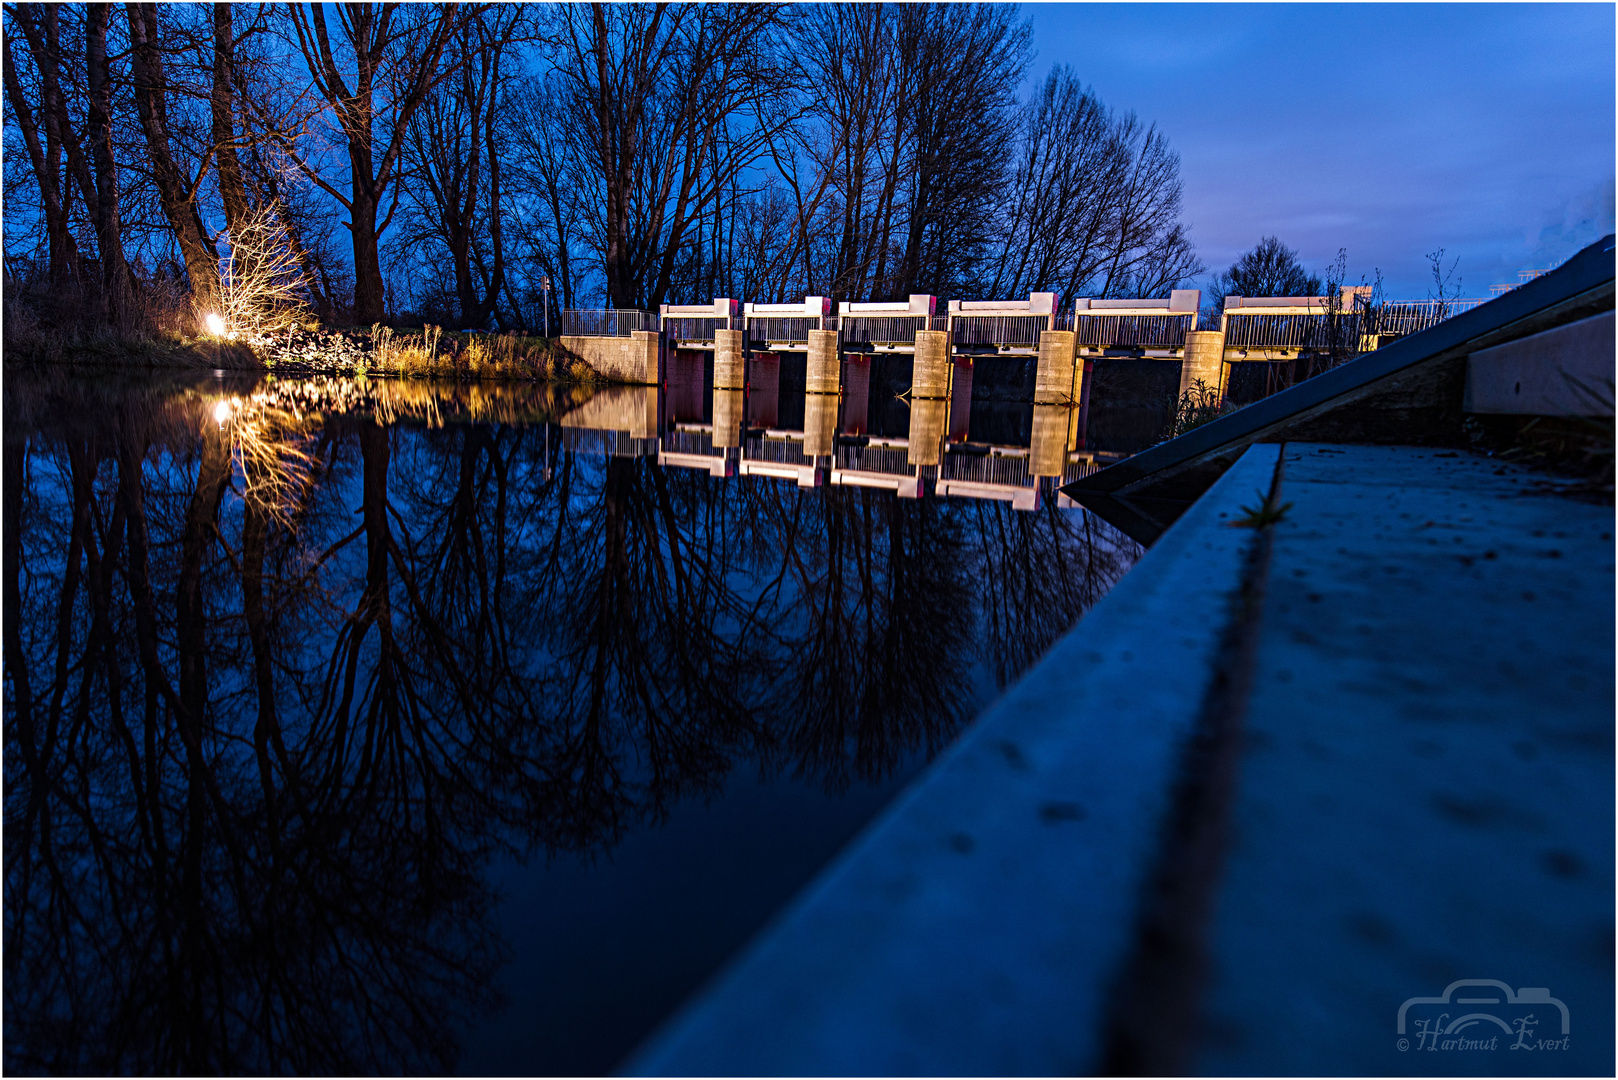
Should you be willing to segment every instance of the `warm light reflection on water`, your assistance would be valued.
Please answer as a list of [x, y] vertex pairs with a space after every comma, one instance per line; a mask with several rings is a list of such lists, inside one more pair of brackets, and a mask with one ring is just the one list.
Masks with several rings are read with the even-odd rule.
[[[655, 446], [668, 421], [639, 398], [555, 387], [404, 382], [184, 381], [161, 387], [65, 380], [33, 386], [8, 376], [5, 401], [6, 731], [5, 1063], [11, 1071], [397, 1072], [467, 1067], [604, 1070], [710, 971], [1002, 685], [1032, 662], [1134, 560], [1134, 547], [1092, 518], [1047, 499], [1029, 513], [989, 499], [900, 498], [890, 491], [660, 466]], [[562, 999], [602, 1003], [538, 1022], [531, 1010]], [[496, 989], [517, 1004], [490, 1021]]]

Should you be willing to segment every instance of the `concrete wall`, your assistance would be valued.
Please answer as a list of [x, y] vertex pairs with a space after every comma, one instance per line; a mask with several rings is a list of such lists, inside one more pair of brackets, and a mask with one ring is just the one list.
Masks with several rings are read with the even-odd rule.
[[562, 417], [559, 424], [565, 427], [612, 431], [627, 431], [633, 438], [652, 438], [658, 436], [660, 405], [660, 388], [653, 386], [624, 386], [601, 389]]
[[635, 331], [628, 337], [563, 336], [560, 340], [563, 348], [578, 356], [609, 381], [645, 385], [658, 385], [662, 382], [663, 352], [661, 335], [646, 331]]

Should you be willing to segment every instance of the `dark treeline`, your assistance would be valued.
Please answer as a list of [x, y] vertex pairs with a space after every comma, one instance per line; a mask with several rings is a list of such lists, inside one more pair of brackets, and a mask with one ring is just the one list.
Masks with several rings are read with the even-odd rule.
[[994, 298], [1052, 289], [1067, 295], [1159, 295], [1202, 271], [1182, 220], [1178, 157], [1154, 126], [1106, 106], [1065, 66], [1018, 99], [1033, 49], [1013, 5], [192, 5], [7, 3], [4, 7], [6, 153], [5, 212], [8, 276], [84, 296], [106, 322], [129, 327], [166, 296], [196, 316], [218, 309], [222, 260], [291, 267], [300, 296], [325, 320], [361, 324], [426, 318], [458, 326], [538, 327], [547, 279], [551, 307], [647, 307], [724, 295], [772, 302], [817, 293], [841, 299], [895, 299], [912, 292]]
[[372, 413], [253, 406], [220, 421], [211, 396], [150, 390], [109, 398], [77, 388], [56, 404], [8, 391], [5, 446], [5, 1048], [8, 1073], [442, 1072], [453, 1063], [456, 1024], [484, 1007], [500, 948], [483, 868], [500, 851], [602, 851], [685, 796], [714, 792], [734, 769], [793, 774], [833, 789], [886, 776], [902, 761], [944, 744], [975, 707], [974, 670], [1003, 683], [1028, 665], [1124, 572], [1134, 549], [1084, 515], [1015, 512], [999, 503], [914, 502], [854, 487], [807, 491], [770, 481], [720, 483], [648, 460], [559, 453], [541, 425], [386, 426]]

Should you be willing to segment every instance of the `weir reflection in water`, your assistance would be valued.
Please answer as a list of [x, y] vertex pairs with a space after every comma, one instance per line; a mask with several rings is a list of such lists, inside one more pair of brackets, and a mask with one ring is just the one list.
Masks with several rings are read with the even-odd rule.
[[[8, 376], [4, 454], [6, 743], [5, 1062], [11, 1072], [194, 1072], [603, 1071], [706, 977], [1004, 683], [1023, 669], [1129, 566], [1136, 549], [1091, 517], [1048, 501], [1030, 514], [990, 500], [899, 499], [890, 491], [670, 468], [658, 462], [668, 402], [640, 396], [398, 383], [182, 383], [160, 388], [71, 381], [35, 386]], [[708, 420], [746, 442], [769, 413], [708, 399]], [[795, 413], [783, 378], [777, 420]]]

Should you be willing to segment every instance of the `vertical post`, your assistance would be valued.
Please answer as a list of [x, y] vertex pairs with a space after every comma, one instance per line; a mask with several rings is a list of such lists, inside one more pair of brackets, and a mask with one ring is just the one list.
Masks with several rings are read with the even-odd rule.
[[820, 394], [835, 394], [839, 392], [841, 383], [841, 359], [839, 355], [839, 335], [837, 331], [813, 330], [808, 332], [808, 348], [806, 374], [806, 388], [808, 392]]
[[1219, 330], [1187, 331], [1179, 390], [1181, 399], [1199, 381], [1215, 392], [1216, 400], [1222, 401], [1224, 392], [1223, 380], [1224, 368], [1224, 332]]
[[1035, 402], [1043, 404], [1070, 404], [1073, 400], [1076, 352], [1076, 335], [1074, 331], [1048, 331], [1042, 332], [1040, 339], [1036, 375]]
[[806, 392], [805, 399], [804, 437], [803, 452], [805, 456], [814, 459], [831, 456], [833, 452], [837, 415], [838, 398], [834, 395]]
[[911, 395], [914, 399], [929, 399], [946, 400], [949, 396], [950, 368], [950, 337], [947, 331], [927, 331], [918, 331], [915, 339]]
[[745, 385], [745, 363], [743, 351], [742, 331], [733, 329], [717, 329], [715, 333], [714, 368], [713, 383], [716, 390], [742, 390]]
[[948, 404], [946, 399], [929, 399], [915, 399], [911, 405], [907, 460], [912, 465], [934, 467], [940, 465]]
[[740, 446], [741, 433], [744, 411], [744, 393], [739, 389], [730, 390], [716, 387], [713, 392], [713, 446], [717, 449], [732, 449]]
[[1036, 404], [1033, 408], [1032, 436], [1030, 454], [1030, 475], [1037, 477], [1063, 477], [1066, 468], [1071, 407], [1052, 404]]
[[953, 361], [953, 369], [949, 416], [948, 437], [951, 441], [966, 442], [970, 433], [970, 410], [974, 369], [972, 357], [962, 357]]

